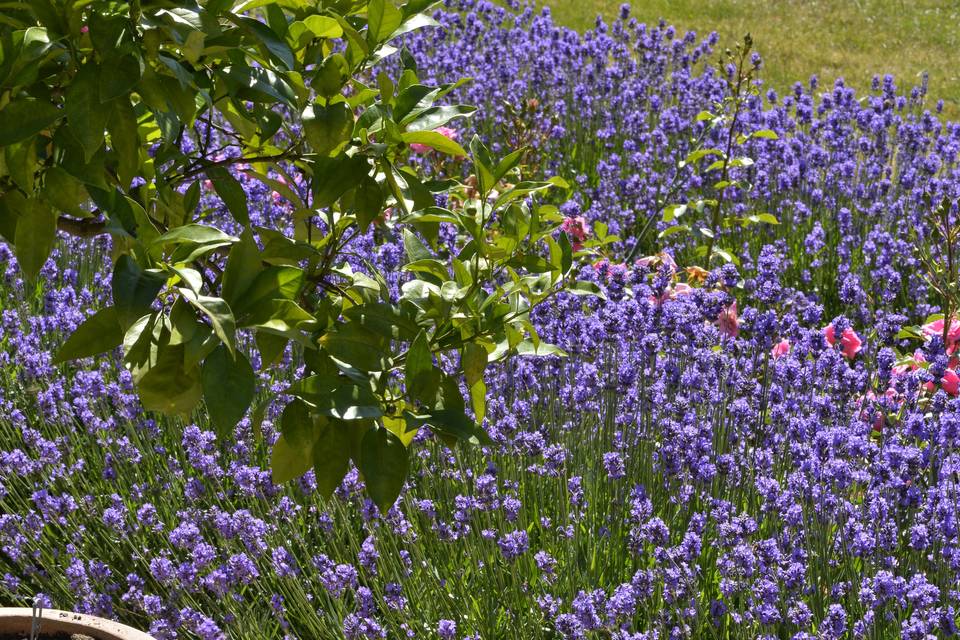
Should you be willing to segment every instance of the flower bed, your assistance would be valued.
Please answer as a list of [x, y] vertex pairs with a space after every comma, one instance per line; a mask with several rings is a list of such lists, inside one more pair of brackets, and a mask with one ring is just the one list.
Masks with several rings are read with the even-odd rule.
[[[500, 105], [504, 98], [528, 111], [521, 118], [546, 168], [571, 178], [579, 192], [564, 229], [577, 244], [598, 236], [598, 222], [627, 239], [604, 260], [582, 260], [581, 275], [603, 287], [606, 301], [562, 295], [534, 315], [540, 336], [568, 351], [570, 358], [528, 358], [487, 373], [489, 447], [450, 450], [423, 430], [410, 481], [395, 506], [383, 514], [365, 497], [354, 469], [329, 501], [318, 497], [311, 471], [293, 486], [278, 487], [265, 467], [282, 404], [243, 419], [232, 441], [217, 441], [203, 415], [182, 423], [143, 412], [116, 357], [54, 367], [52, 353], [93, 308], [109, 296], [109, 250], [81, 253], [66, 239], [44, 269], [40, 287], [25, 289], [11, 254], [2, 247], [0, 396], [0, 602], [24, 603], [39, 592], [46, 605], [116, 618], [163, 637], [394, 638], [928, 637], [955, 634], [958, 602], [958, 488], [960, 417], [952, 352], [935, 327], [913, 339], [903, 328], [921, 322], [940, 305], [923, 280], [911, 243], [926, 227], [924, 196], [955, 194], [958, 127], [921, 111], [922, 90], [901, 98], [888, 80], [862, 102], [842, 86], [815, 97], [815, 84], [784, 97], [771, 94], [749, 100], [745, 128], [775, 130], [777, 138], [751, 141], [750, 189], [734, 194], [734, 209], [771, 211], [781, 224], [730, 237], [742, 263], [697, 273], [687, 240], [644, 235], [638, 261], [623, 259], [649, 218], [662, 230], [661, 199], [682, 200], [704, 188], [698, 173], [677, 170], [698, 131], [697, 114], [723, 95], [725, 84], [711, 54], [715, 39], [678, 38], [667, 26], [641, 27], [625, 19], [580, 37], [529, 11], [517, 19], [487, 3], [464, 0], [440, 17], [449, 35], [426, 34], [408, 43], [424, 74], [474, 74], [461, 99], [482, 106], [474, 125], [493, 139], [511, 125]], [[257, 224], [287, 225], [284, 197], [244, 182]], [[372, 235], [362, 244], [365, 255], [386, 268], [403, 261], [397, 244], [374, 245]], [[301, 363], [289, 350], [277, 376], [260, 375], [260, 386], [283, 389]]]

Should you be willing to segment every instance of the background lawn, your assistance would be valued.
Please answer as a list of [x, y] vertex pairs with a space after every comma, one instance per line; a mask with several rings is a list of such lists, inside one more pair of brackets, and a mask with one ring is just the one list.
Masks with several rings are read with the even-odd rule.
[[[868, 89], [873, 74], [893, 73], [901, 86], [917, 84], [923, 71], [929, 72], [929, 105], [939, 98], [945, 99], [945, 113], [955, 118], [960, 116], [960, 2], [952, 0], [643, 0], [632, 3], [632, 15], [644, 22], [651, 23], [662, 17], [682, 31], [694, 30], [703, 35], [715, 29], [721, 36], [721, 43], [730, 47], [749, 31], [765, 61], [764, 78], [780, 91], [798, 80], [806, 80], [813, 73], [820, 75], [821, 87], [829, 87], [837, 76], [858, 89]], [[598, 13], [609, 19], [618, 15], [621, 0], [547, 0], [556, 19], [563, 24], [582, 30], [592, 27]]]

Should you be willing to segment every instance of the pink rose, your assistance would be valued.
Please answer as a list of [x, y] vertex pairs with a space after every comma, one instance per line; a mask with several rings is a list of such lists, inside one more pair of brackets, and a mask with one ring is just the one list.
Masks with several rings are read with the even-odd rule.
[[785, 356], [789, 354], [791, 350], [791, 344], [787, 339], [783, 339], [774, 345], [771, 351], [771, 356], [775, 359]]
[[899, 376], [918, 369], [920, 363], [925, 363], [926, 361], [922, 351], [918, 349], [913, 353], [913, 363], [909, 364], [897, 365], [892, 368], [892, 374], [895, 376]]
[[724, 308], [720, 313], [717, 319], [718, 326], [722, 334], [734, 338], [738, 335], [739, 327], [737, 312], [737, 304], [735, 299], [731, 304]]
[[[458, 139], [458, 131], [454, 129], [445, 126], [441, 126], [434, 131], [454, 141]], [[421, 143], [411, 143], [410, 146], [411, 151], [418, 154], [424, 154], [428, 153], [433, 149], [429, 146]]]
[[[841, 351], [846, 358], [853, 359], [861, 349], [862, 345], [862, 341], [852, 328], [846, 328], [840, 337]], [[833, 347], [836, 343], [835, 329], [832, 323], [823, 329], [823, 333], [829, 345]]]
[[960, 394], [960, 376], [952, 369], [946, 369], [941, 380], [941, 388], [948, 394], [955, 397]]
[[650, 302], [654, 304], [661, 304], [668, 300], [673, 300], [681, 296], [690, 294], [694, 289], [687, 284], [680, 282], [671, 287], [666, 289], [660, 297], [652, 296], [649, 297]]
[[[945, 346], [948, 353], [952, 353], [956, 349], [958, 341], [960, 341], [960, 322], [956, 318], [951, 319], [947, 335], [947, 343]], [[922, 328], [923, 334], [929, 338], [936, 336], [943, 337], [944, 323], [944, 319], [939, 319], [926, 324]]]
[[591, 229], [583, 216], [569, 217], [565, 217], [561, 225], [561, 230], [567, 234], [571, 241], [572, 247], [574, 251], [582, 250], [584, 241], [589, 235]]

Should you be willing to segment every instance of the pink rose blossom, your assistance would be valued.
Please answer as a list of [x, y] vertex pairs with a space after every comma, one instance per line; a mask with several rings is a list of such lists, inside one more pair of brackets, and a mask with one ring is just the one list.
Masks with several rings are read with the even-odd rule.
[[771, 351], [771, 356], [775, 359], [785, 356], [789, 354], [791, 350], [791, 344], [787, 339], [783, 339], [774, 345]]
[[736, 299], [733, 302], [721, 311], [717, 319], [718, 326], [722, 334], [734, 338], [739, 334], [739, 328]]
[[567, 234], [571, 241], [572, 247], [574, 251], [580, 251], [583, 247], [583, 243], [590, 234], [590, 228], [583, 216], [578, 216], [574, 217], [565, 217], [561, 225], [561, 230]]
[[[458, 131], [454, 129], [445, 126], [441, 126], [434, 131], [454, 141], [458, 139]], [[425, 154], [430, 152], [432, 148], [426, 144], [418, 143], [411, 143], [410, 146], [411, 151], [418, 154]]]
[[649, 297], [650, 302], [654, 304], [661, 304], [669, 300], [673, 300], [681, 296], [690, 294], [694, 290], [692, 287], [685, 283], [680, 282], [665, 290], [662, 295], [658, 298], [654, 296]]
[[952, 396], [956, 396], [960, 395], [960, 377], [953, 369], [946, 369], [941, 380], [941, 387], [946, 393]]
[[[862, 341], [852, 328], [846, 328], [840, 337], [841, 351], [846, 358], [853, 359], [861, 349], [862, 345]], [[835, 329], [832, 323], [823, 329], [823, 333], [829, 345], [836, 345]]]
[[[948, 353], [952, 353], [956, 350], [958, 341], [960, 341], [960, 321], [954, 318], [950, 322], [947, 337], [947, 343], [945, 346]], [[922, 328], [923, 334], [929, 338], [936, 336], [943, 337], [944, 323], [944, 319], [939, 319], [926, 324]]]
[[912, 371], [915, 371], [920, 368], [919, 365], [926, 362], [924, 354], [921, 350], [917, 349], [914, 353], [912, 359], [913, 359], [913, 363], [897, 365], [892, 368], [892, 374], [895, 376], [903, 375]]

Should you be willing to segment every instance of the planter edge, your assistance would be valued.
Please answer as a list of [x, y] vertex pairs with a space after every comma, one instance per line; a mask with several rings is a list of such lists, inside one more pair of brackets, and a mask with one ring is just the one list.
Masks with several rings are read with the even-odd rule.
[[[156, 640], [151, 636], [136, 629], [111, 620], [74, 612], [52, 609], [43, 609], [41, 621], [41, 630], [49, 632], [78, 633], [96, 633], [108, 640]], [[32, 608], [0, 607], [0, 633], [16, 633], [25, 632], [29, 635], [32, 617]]]

